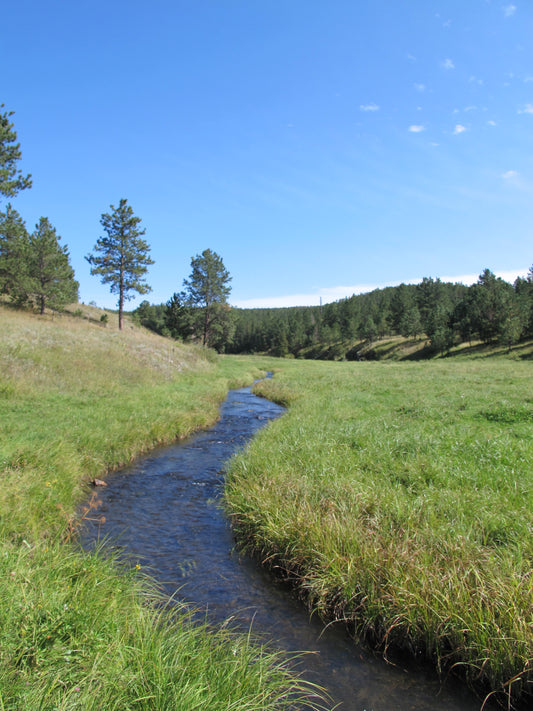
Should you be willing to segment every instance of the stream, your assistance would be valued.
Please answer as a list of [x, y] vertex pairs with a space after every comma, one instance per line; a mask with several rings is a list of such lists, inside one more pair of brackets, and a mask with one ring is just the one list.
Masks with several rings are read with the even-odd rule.
[[340, 623], [325, 627], [317, 618], [310, 618], [304, 606], [284, 583], [277, 580], [257, 562], [237, 553], [229, 522], [220, 503], [224, 482], [224, 465], [236, 451], [244, 446], [258, 429], [283, 413], [282, 407], [252, 394], [249, 387], [231, 391], [220, 409], [220, 420], [213, 428], [196, 434], [185, 441], [157, 449], [107, 479], [107, 486], [98, 489], [98, 516], [105, 516], [105, 523], [86, 522], [81, 535], [82, 545], [89, 550], [100, 538], [149, 571], [167, 593], [207, 611], [208, 618], [219, 624], [231, 618], [231, 625], [272, 641], [273, 645], [288, 652], [310, 651], [300, 661], [303, 677], [326, 688], [340, 711], [477, 711], [482, 704], [459, 683], [442, 685], [432, 672], [413, 668], [409, 662], [389, 664], [354, 642]]

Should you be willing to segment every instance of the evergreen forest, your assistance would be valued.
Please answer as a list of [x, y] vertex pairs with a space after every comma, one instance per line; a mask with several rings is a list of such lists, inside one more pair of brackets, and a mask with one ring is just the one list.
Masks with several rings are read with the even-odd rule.
[[[407, 284], [375, 290], [321, 306], [303, 307], [243, 309], [233, 308], [226, 311], [225, 329], [220, 329], [211, 345], [221, 353], [264, 353], [276, 356], [336, 360], [356, 360], [377, 357], [373, 345], [382, 339], [396, 336], [423, 341], [423, 353], [429, 356], [443, 355], [460, 343], [499, 343], [509, 347], [523, 339], [533, 337], [533, 266], [526, 276], [518, 278], [512, 285], [485, 268], [474, 285], [443, 282], [438, 279], [425, 278], [418, 284]], [[175, 295], [167, 304], [153, 305], [144, 300], [133, 313], [137, 321], [153, 331], [185, 341], [201, 340], [200, 332], [190, 326], [195, 309], [188, 305], [179, 306]]]

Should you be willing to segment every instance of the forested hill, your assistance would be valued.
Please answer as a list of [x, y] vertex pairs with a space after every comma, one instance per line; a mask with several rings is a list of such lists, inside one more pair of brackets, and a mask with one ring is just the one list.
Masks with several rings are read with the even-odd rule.
[[[379, 289], [322, 306], [260, 309], [231, 309], [232, 324], [219, 339], [216, 349], [229, 353], [268, 353], [279, 356], [337, 359], [357, 359], [372, 352], [369, 346], [386, 337], [425, 338], [427, 354], [445, 353], [454, 345], [475, 340], [487, 343], [496, 342], [509, 346], [533, 335], [533, 266], [526, 277], [517, 279], [513, 286], [486, 269], [480, 276], [478, 282], [468, 287], [462, 284], [442, 282], [438, 279], [425, 278], [418, 284]], [[180, 333], [175, 320], [169, 318], [169, 305], [151, 305], [145, 300], [133, 314], [142, 324], [158, 332], [178, 338], [195, 338], [188, 332]]]

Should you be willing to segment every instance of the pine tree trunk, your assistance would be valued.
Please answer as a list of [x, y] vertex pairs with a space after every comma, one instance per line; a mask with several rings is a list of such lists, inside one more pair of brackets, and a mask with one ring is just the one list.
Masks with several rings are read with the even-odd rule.
[[120, 289], [119, 300], [119, 330], [122, 330], [123, 316], [123, 308], [124, 298], [122, 285]]

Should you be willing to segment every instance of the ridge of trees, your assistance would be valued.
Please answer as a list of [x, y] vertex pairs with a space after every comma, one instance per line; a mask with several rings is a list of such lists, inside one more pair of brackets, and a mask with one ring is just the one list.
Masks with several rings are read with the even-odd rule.
[[[502, 343], [509, 347], [521, 339], [533, 337], [533, 266], [525, 277], [518, 277], [513, 286], [486, 269], [481, 273], [477, 282], [469, 287], [459, 283], [443, 282], [439, 279], [425, 278], [418, 284], [402, 284], [396, 287], [388, 287], [320, 306], [279, 308], [231, 309], [227, 316], [233, 321], [224, 338], [219, 339], [216, 345], [217, 350], [229, 353], [267, 353], [278, 356], [338, 359], [358, 359], [362, 341], [367, 346], [382, 338], [399, 335], [409, 338], [426, 338], [429, 353], [444, 354], [459, 343], [480, 340], [486, 343]], [[185, 340], [199, 340], [199, 335], [192, 330], [172, 333], [169, 327], [169, 312], [172, 308], [172, 300], [166, 304], [150, 305], [146, 300], [134, 311], [134, 315], [141, 324], [163, 335], [177, 335]]]
[[[339, 358], [359, 358], [362, 342], [369, 344], [386, 336], [400, 335], [410, 338], [426, 337], [430, 352], [445, 354], [453, 345], [478, 339], [486, 343], [497, 342], [510, 346], [524, 338], [533, 337], [533, 267], [512, 285], [485, 269], [472, 286], [442, 282], [438, 279], [425, 278], [417, 285], [403, 284], [353, 296], [324, 306], [275, 309], [233, 309], [227, 302], [231, 278], [220, 257], [209, 249], [191, 260], [191, 277], [184, 281], [184, 290], [173, 295], [166, 304], [152, 305], [144, 300], [133, 313], [140, 323], [161, 334], [195, 342], [229, 353], [267, 353], [280, 356]], [[68, 248], [59, 244], [61, 239], [47, 217], [42, 217], [30, 235], [20, 214], [8, 203], [4, 212], [0, 212], [0, 294], [6, 295], [17, 307], [30, 305], [43, 314], [46, 308], [58, 309], [78, 299], [79, 286], [71, 266]], [[149, 246], [142, 238], [145, 231], [124, 198], [118, 206], [100, 217], [106, 236], [98, 239], [92, 253], [87, 256], [93, 275], [98, 274], [118, 297], [119, 323], [121, 328], [124, 304], [133, 290], [143, 295], [151, 290], [144, 277], [150, 264]], [[21, 153], [11, 113], [0, 103], [0, 199], [14, 197], [20, 191], [31, 187], [31, 175], [24, 175], [18, 167]]]

